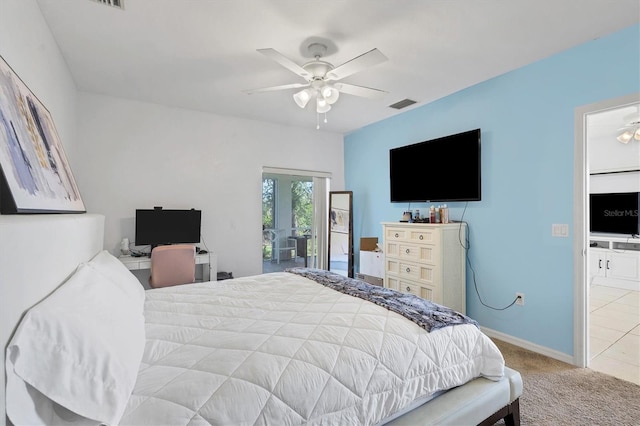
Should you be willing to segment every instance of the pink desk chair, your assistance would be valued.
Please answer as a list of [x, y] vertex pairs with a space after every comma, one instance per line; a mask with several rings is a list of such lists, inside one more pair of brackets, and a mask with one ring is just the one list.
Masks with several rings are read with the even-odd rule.
[[149, 287], [156, 288], [191, 283], [195, 282], [195, 258], [196, 254], [194, 245], [184, 244], [175, 244], [177, 245], [156, 246], [151, 253], [151, 275], [149, 279]]

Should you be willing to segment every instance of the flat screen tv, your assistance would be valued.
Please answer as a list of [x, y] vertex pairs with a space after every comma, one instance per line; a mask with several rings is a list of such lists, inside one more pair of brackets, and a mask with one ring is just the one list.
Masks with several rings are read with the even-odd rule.
[[596, 193], [590, 194], [590, 232], [631, 235], [636, 235], [640, 234], [640, 221], [638, 213], [640, 208], [640, 192], [626, 192], [624, 193]]
[[187, 243], [199, 243], [201, 232], [201, 211], [193, 209], [187, 210], [176, 210], [156, 208], [152, 209], [137, 209], [135, 220], [135, 245], [149, 245], [153, 246], [170, 244]]
[[481, 133], [480, 129], [476, 129], [431, 140], [391, 149], [389, 154], [390, 168], [390, 202], [470, 201], [481, 201]]

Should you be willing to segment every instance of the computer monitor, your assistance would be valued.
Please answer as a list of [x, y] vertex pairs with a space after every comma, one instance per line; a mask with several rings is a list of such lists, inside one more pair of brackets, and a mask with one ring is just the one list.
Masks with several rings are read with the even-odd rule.
[[135, 245], [150, 245], [153, 247], [160, 245], [183, 243], [199, 243], [201, 234], [201, 211], [193, 209], [187, 210], [175, 210], [169, 209], [156, 208], [152, 209], [136, 209], [135, 234]]

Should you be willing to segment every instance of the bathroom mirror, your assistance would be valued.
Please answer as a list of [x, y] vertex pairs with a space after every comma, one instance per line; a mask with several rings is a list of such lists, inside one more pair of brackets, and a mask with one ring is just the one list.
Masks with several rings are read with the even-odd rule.
[[353, 236], [352, 213], [352, 191], [329, 191], [329, 227], [328, 257], [329, 263], [328, 270], [348, 277], [353, 278]]

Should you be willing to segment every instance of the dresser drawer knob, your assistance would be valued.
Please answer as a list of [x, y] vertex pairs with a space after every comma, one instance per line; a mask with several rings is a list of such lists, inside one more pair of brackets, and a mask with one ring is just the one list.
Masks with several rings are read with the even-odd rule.
[[411, 292], [409, 291], [411, 290], [409, 286], [407, 286], [406, 289], [407, 292]]
[[406, 269], [407, 274], [408, 273], [410, 273], [410, 269], [408, 266]]
[[397, 233], [395, 233], [395, 237], [398, 238], [399, 236], [399, 234]]
[[419, 239], [422, 240], [424, 239], [423, 235], [419, 235]]
[[406, 250], [406, 254], [409, 254], [410, 253], [410, 249], [407, 248]]

